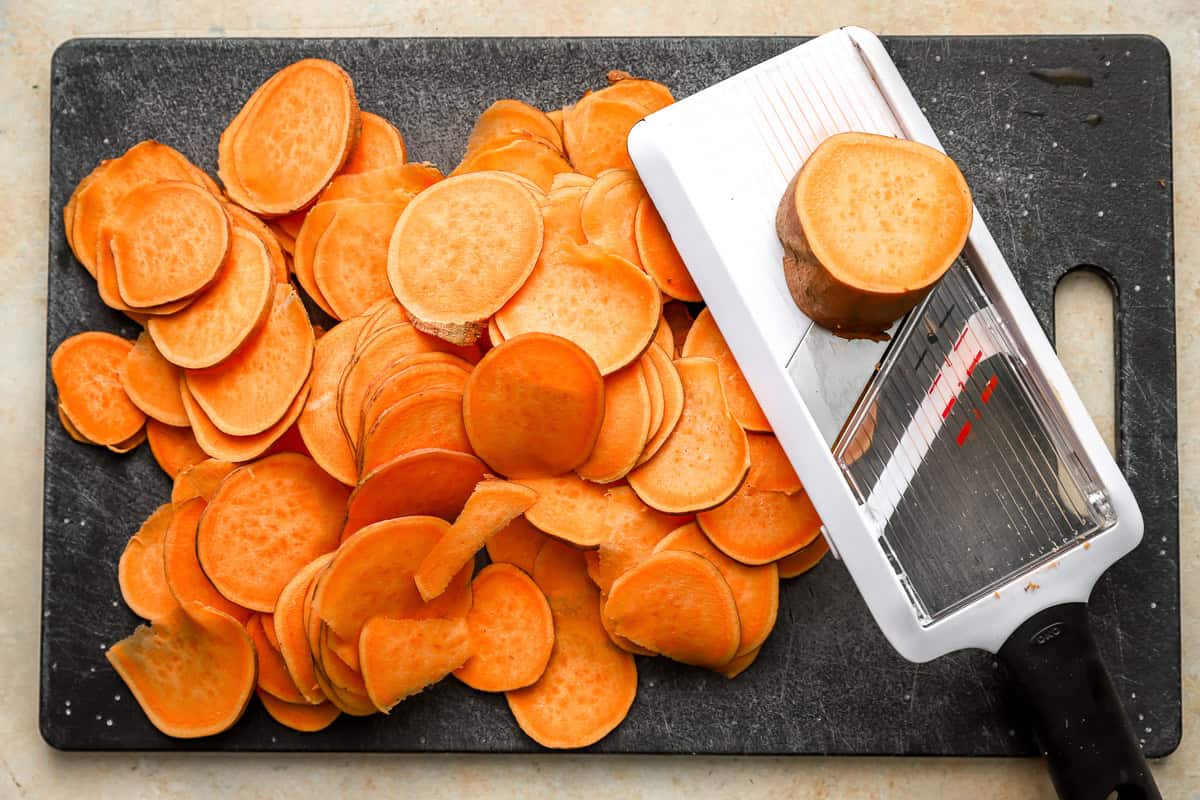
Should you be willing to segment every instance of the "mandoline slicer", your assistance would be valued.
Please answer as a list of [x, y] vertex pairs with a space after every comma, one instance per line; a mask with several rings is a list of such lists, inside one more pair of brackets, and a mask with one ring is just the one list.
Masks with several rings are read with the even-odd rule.
[[862, 131], [908, 138], [941, 149], [937, 138], [879, 40], [866, 30], [847, 28], [826, 34], [655, 113], [634, 127], [628, 140], [631, 157], [749, 383], [823, 519], [832, 550], [846, 565], [884, 634], [902, 655], [919, 662], [968, 646], [998, 653], [1027, 695], [1057, 790], [1063, 798], [1158, 798], [1157, 790], [1087, 627], [1086, 602], [1096, 578], [1140, 541], [1143, 525], [1137, 505], [978, 212], [963, 254], [924, 302], [892, 328], [890, 341], [843, 340], [815, 325], [794, 306], [785, 283], [773, 216], [788, 182], [821, 140], [840, 131]]

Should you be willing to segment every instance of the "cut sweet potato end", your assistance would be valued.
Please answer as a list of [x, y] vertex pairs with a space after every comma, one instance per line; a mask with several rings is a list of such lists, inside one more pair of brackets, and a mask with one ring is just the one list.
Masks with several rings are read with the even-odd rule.
[[720, 506], [697, 515], [697, 521], [714, 545], [731, 557], [746, 564], [764, 564], [780, 559], [813, 542], [820, 532], [822, 523], [805, 491], [790, 495], [745, 487]]
[[771, 427], [718, 327], [709, 309], [705, 308], [699, 314], [688, 332], [682, 351], [683, 358], [706, 357], [715, 360], [720, 370], [724, 391], [730, 410], [743, 428], [749, 431], [770, 431]]
[[435, 449], [410, 451], [364, 476], [349, 500], [342, 538], [347, 539], [368, 524], [397, 517], [420, 515], [434, 516], [449, 521], [457, 518], [474, 488], [483, 479], [485, 470], [482, 462], [471, 454]]
[[93, 331], [77, 334], [65, 340], [56, 348], [51, 360], [51, 374], [57, 389], [60, 407], [78, 433], [92, 443], [104, 445], [115, 445], [134, 437], [145, 424], [146, 416], [129, 398], [121, 384], [120, 375], [122, 367], [134, 344], [113, 334]]
[[552, 614], [544, 594], [527, 574], [511, 564], [491, 564], [480, 572], [472, 584], [473, 603], [466, 620], [471, 648], [470, 658], [453, 673], [462, 682], [480, 691], [499, 692], [523, 688], [536, 682], [543, 674], [551, 654], [555, 638]]
[[150, 336], [144, 330], [139, 336], [122, 365], [120, 373], [121, 384], [130, 400], [150, 418], [172, 426], [185, 426], [189, 422], [179, 394], [180, 370], [165, 359], [155, 346]]
[[466, 621], [462, 619], [391, 619], [378, 616], [364, 625], [359, 642], [360, 661], [368, 695], [379, 710], [387, 714], [399, 702], [438, 682], [463, 665], [470, 655], [470, 640]]
[[258, 689], [258, 697], [270, 716], [281, 725], [300, 732], [311, 733], [321, 731], [328, 727], [340, 716], [341, 712], [338, 708], [328, 701], [316, 705], [288, 703]]
[[733, 594], [719, 570], [703, 557], [687, 551], [666, 550], [654, 554], [615, 581], [604, 607], [611, 629], [637, 644], [681, 662], [716, 669], [724, 667], [736, 656], [741, 636], [737, 608]]
[[127, 606], [136, 614], [145, 619], [157, 619], [166, 616], [178, 605], [167, 582], [163, 556], [163, 542], [174, 515], [174, 507], [168, 502], [155, 510], [143, 523], [137, 532], [131, 537], [121, 555], [118, 565], [118, 582], [122, 596]]
[[797, 577], [816, 567], [829, 551], [829, 545], [824, 536], [818, 536], [809, 544], [789, 555], [785, 556], [777, 561], [780, 579], [789, 579]]
[[105, 653], [107, 659], [128, 686], [150, 721], [164, 734], [178, 738], [192, 738], [216, 734], [229, 728], [241, 717], [254, 690], [256, 669], [255, 649], [241, 623], [226, 614], [197, 602], [190, 602], [153, 621], [151, 627], [141, 626], [129, 637], [113, 645]]

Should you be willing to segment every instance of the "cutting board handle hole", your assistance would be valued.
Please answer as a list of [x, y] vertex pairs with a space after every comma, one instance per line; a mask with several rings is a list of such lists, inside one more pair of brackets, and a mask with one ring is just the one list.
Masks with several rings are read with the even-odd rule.
[[1115, 400], [1117, 388], [1116, 319], [1115, 285], [1106, 272], [1089, 265], [1082, 265], [1069, 270], [1056, 284], [1054, 300], [1054, 341], [1059, 357], [1110, 450], [1114, 453], [1117, 425]]

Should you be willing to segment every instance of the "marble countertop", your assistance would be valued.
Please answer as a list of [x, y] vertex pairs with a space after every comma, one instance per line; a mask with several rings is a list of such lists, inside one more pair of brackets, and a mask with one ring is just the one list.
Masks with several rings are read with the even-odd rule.
[[[1179, 364], [1196, 365], [1200, 356], [1200, 108], [1200, 19], [1193, 0], [1161, 0], [1155, 3], [1021, 0], [991, 3], [970, 0], [947, 6], [931, 1], [846, 0], [821, 4], [766, 2], [522, 2], [366, 2], [347, 4], [292, 0], [284, 8], [210, 0], [139, 0], [123, 5], [72, 0], [10, 0], [0, 3], [0, 266], [0, 423], [0, 505], [7, 510], [6, 557], [0, 566], [0, 768], [0, 797], [213, 797], [382, 796], [401, 792], [433, 800], [464, 797], [715, 797], [906, 798], [910, 797], [1053, 798], [1042, 764], [1030, 759], [733, 758], [549, 756], [198, 756], [58, 753], [44, 744], [37, 731], [38, 652], [46, 279], [49, 71], [52, 51], [73, 36], [371, 35], [388, 36], [506, 35], [662, 35], [815, 34], [850, 23], [884, 34], [1148, 33], [1161, 38], [1171, 50], [1174, 109], [1178, 340]], [[1194, 371], [1180, 370], [1180, 420], [1184, 737], [1179, 751], [1154, 765], [1165, 797], [1200, 797], [1200, 702], [1196, 694], [1200, 677], [1200, 545], [1198, 529], [1200, 380]], [[1102, 418], [1105, 392], [1091, 352], [1064, 354], [1086, 400]], [[1073, 324], [1087, 328], [1095, 297], [1082, 285], [1059, 299], [1078, 308]]]

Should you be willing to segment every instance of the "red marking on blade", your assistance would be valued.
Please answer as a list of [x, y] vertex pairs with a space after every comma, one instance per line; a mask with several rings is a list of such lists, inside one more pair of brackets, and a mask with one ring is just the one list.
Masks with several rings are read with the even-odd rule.
[[954, 347], [952, 348], [955, 352], [962, 342], [968, 332], [968, 328], [965, 326], [955, 343]]
[[990, 399], [996, 388], [998, 381], [997, 376], [993, 375], [989, 379], [981, 396], [982, 402], [986, 404]]
[[980, 361], [982, 356], [982, 352], [980, 349], [975, 355], [972, 361], [967, 370], [967, 376], [970, 377], [972, 373]]
[[973, 408], [972, 411], [973, 414], [977, 420], [982, 420], [982, 414], [977, 408]]
[[939, 372], [935, 377], [935, 378], [929, 389], [928, 394], [932, 394], [940, 381], [942, 374]]
[[957, 438], [957, 444], [961, 447], [965, 442], [970, 434], [971, 426], [970, 421], [966, 421], [960, 431]]
[[942, 418], [945, 419], [950, 414], [952, 409], [956, 402], [956, 397], [951, 397], [944, 409], [942, 413]]

